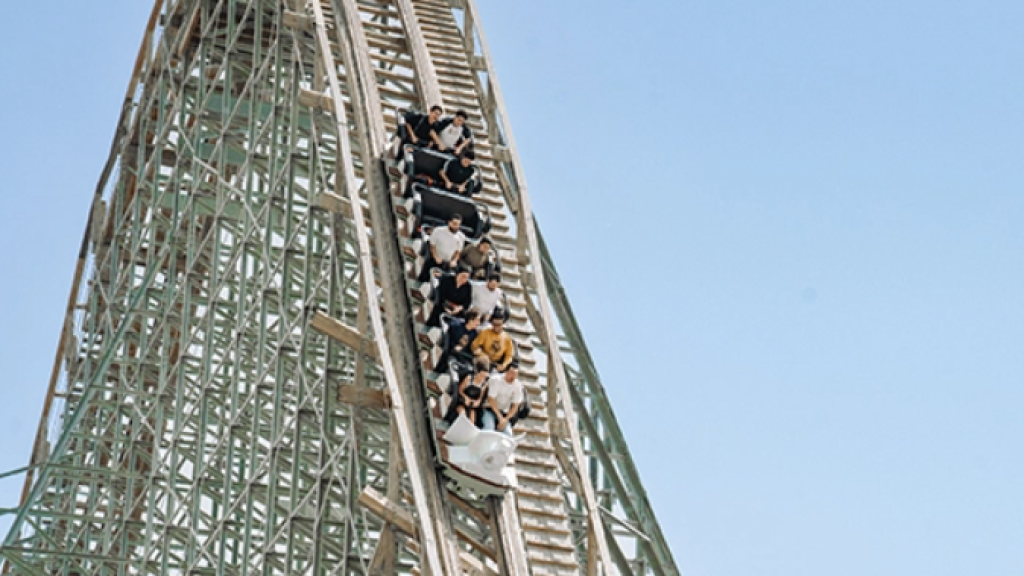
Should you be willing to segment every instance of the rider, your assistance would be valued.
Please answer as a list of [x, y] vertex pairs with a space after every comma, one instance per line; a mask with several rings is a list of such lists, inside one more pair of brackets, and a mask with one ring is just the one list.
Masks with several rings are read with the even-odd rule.
[[472, 196], [476, 191], [477, 167], [472, 163], [476, 156], [472, 150], [463, 151], [457, 158], [446, 161], [440, 173], [444, 189], [466, 196]]
[[461, 230], [462, 215], [455, 213], [449, 217], [447, 226], [435, 226], [429, 237], [429, 253], [418, 275], [418, 281], [425, 282], [430, 279], [430, 270], [436, 267], [446, 271], [453, 269], [458, 265], [459, 259], [466, 242], [465, 234]]
[[485, 280], [491, 272], [501, 273], [501, 265], [500, 258], [494, 249], [493, 242], [490, 238], [485, 236], [477, 244], [466, 247], [461, 253], [460, 260], [460, 264], [470, 267], [471, 273], [471, 277], [475, 280]]
[[469, 271], [460, 267], [454, 275], [449, 274], [442, 276], [438, 284], [436, 302], [425, 324], [430, 327], [440, 327], [440, 315], [444, 313], [454, 316], [460, 316], [470, 307], [472, 300], [472, 288], [469, 282]]
[[472, 344], [472, 351], [475, 356], [485, 355], [499, 372], [504, 372], [515, 358], [515, 346], [510, 336], [504, 332], [504, 317], [497, 315], [491, 319], [491, 326], [481, 331]]
[[455, 317], [446, 317], [445, 321], [448, 325], [446, 345], [434, 369], [436, 373], [442, 373], [448, 370], [450, 358], [454, 358], [467, 364], [472, 363], [471, 345], [477, 335], [480, 324], [480, 315], [478, 311], [471, 309], [465, 313], [465, 320]]
[[526, 401], [524, 386], [518, 380], [518, 363], [513, 361], [504, 374], [496, 374], [490, 377], [488, 385], [488, 393], [485, 407], [481, 417], [482, 428], [486, 430], [496, 430], [511, 436], [511, 430], [515, 422], [521, 406]]
[[475, 425], [480, 426], [479, 420], [482, 409], [483, 403], [488, 396], [488, 389], [490, 378], [490, 363], [486, 357], [477, 357], [474, 361], [472, 374], [466, 374], [461, 381], [454, 398], [444, 419], [450, 423], [455, 421], [459, 414], [464, 414]]
[[499, 286], [501, 281], [501, 276], [496, 273], [491, 273], [487, 278], [486, 282], [475, 281], [471, 281], [472, 287], [472, 300], [471, 307], [480, 313], [483, 322], [487, 322], [491, 318], [502, 299], [503, 293]]
[[439, 121], [434, 128], [434, 133], [440, 141], [438, 150], [459, 156], [463, 150], [470, 149], [473, 145], [473, 137], [472, 132], [466, 123], [468, 116], [464, 110], [458, 110], [453, 117], [449, 117]]
[[402, 144], [402, 149], [409, 145], [424, 147], [432, 145], [441, 146], [441, 141], [435, 130], [438, 126], [443, 110], [441, 106], [433, 105], [427, 115], [411, 112], [406, 113], [404, 121], [406, 129], [406, 134]]

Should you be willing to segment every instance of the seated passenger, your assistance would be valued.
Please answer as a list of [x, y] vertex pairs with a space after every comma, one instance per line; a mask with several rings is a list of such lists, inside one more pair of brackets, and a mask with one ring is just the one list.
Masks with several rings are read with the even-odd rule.
[[515, 347], [511, 338], [504, 330], [504, 319], [501, 315], [493, 318], [489, 327], [481, 331], [472, 344], [472, 351], [475, 356], [485, 355], [499, 372], [504, 372], [513, 360], [515, 356]]
[[434, 369], [438, 373], [447, 372], [449, 365], [449, 360], [453, 358], [467, 364], [472, 363], [473, 357], [470, 347], [477, 335], [480, 324], [480, 314], [475, 310], [471, 309], [465, 313], [465, 320], [456, 317], [452, 317], [446, 320], [448, 325], [445, 348]]
[[487, 278], [486, 282], [472, 281], [472, 300], [471, 307], [479, 312], [483, 322], [489, 321], [502, 298], [503, 293], [499, 286], [501, 279], [500, 275], [496, 273], [491, 273]]
[[423, 266], [418, 275], [418, 280], [424, 282], [430, 280], [430, 271], [434, 268], [440, 268], [444, 271], [449, 271], [456, 268], [463, 248], [466, 242], [466, 238], [460, 228], [463, 216], [456, 213], [449, 217], [448, 226], [438, 226], [433, 229], [428, 241], [429, 255], [425, 260]]
[[464, 150], [469, 150], [473, 145], [473, 137], [472, 132], [466, 123], [468, 116], [464, 110], [458, 110], [454, 116], [440, 120], [434, 128], [434, 132], [440, 142], [439, 151], [453, 154], [458, 157]]
[[440, 146], [441, 142], [435, 131], [443, 111], [439, 105], [431, 106], [430, 112], [426, 115], [413, 112], [407, 112], [404, 119], [406, 131], [406, 137], [402, 142], [401, 149], [403, 153], [408, 145], [426, 147], [431, 145]]
[[487, 385], [488, 393], [485, 407], [481, 415], [481, 427], [486, 430], [496, 430], [511, 436], [513, 427], [521, 408], [526, 401], [525, 387], [518, 380], [518, 364], [514, 361], [504, 373], [491, 376]]
[[460, 264], [469, 267], [471, 272], [471, 278], [477, 280], [485, 280], [491, 272], [500, 273], [501, 269], [500, 259], [497, 253], [493, 248], [493, 244], [490, 238], [484, 236], [477, 244], [466, 248], [461, 253]]
[[426, 322], [427, 327], [440, 327], [440, 315], [444, 313], [454, 316], [461, 316], [469, 307], [472, 301], [472, 288], [469, 282], [469, 271], [461, 268], [453, 275], [443, 275], [436, 289], [437, 293], [434, 299], [435, 304]]
[[477, 169], [473, 164], [476, 155], [471, 151], [465, 151], [456, 159], [447, 160], [440, 173], [444, 189], [465, 196], [470, 196], [475, 193]]
[[490, 375], [490, 363], [486, 357], [477, 357], [473, 362], [473, 374], [466, 374], [461, 381], [444, 418], [449, 423], [453, 423], [459, 414], [464, 414], [475, 426], [481, 426], [480, 417], [483, 403], [487, 397], [487, 391]]

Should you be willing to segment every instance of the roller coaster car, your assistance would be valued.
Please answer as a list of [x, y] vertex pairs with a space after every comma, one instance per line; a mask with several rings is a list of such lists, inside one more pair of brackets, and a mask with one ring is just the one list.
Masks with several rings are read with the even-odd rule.
[[[418, 175], [429, 177], [434, 182], [442, 182], [441, 172], [448, 161], [460, 162], [455, 156], [425, 148], [415, 148], [406, 157], [411, 159], [406, 161], [406, 174], [412, 179]], [[482, 184], [478, 171], [470, 182], [464, 195], [470, 197], [479, 193], [482, 188]]]
[[465, 477], [454, 479], [463, 489], [468, 488], [480, 494], [501, 494], [515, 485], [515, 472], [510, 463], [518, 440], [498, 431], [478, 429], [465, 415], [460, 414], [440, 441], [447, 444], [447, 458], [444, 462], [450, 473], [461, 473]]
[[436, 151], [428, 148], [413, 148], [411, 154], [407, 154], [406, 158], [411, 160], [411, 162], [407, 162], [405, 167], [407, 176], [413, 177], [418, 174], [424, 175], [428, 176], [435, 181], [440, 181], [441, 178], [440, 174], [446, 162], [455, 158], [454, 156]]
[[438, 432], [435, 444], [438, 461], [456, 491], [469, 498], [503, 494], [516, 486], [515, 471], [511, 463], [515, 448], [522, 437], [513, 437], [497, 431], [478, 429], [465, 415], [460, 414], [445, 431], [443, 416], [457, 391], [459, 379], [467, 374], [465, 365], [453, 359], [450, 363], [449, 371], [438, 378], [437, 384], [442, 390], [440, 400], [430, 412], [432, 424]]
[[489, 210], [485, 205], [476, 203], [465, 197], [419, 183], [413, 183], [411, 189], [414, 200], [413, 209], [419, 228], [446, 225], [449, 218], [454, 214], [458, 213], [462, 218], [461, 229], [466, 236], [473, 240], [477, 240], [490, 230], [492, 222]]

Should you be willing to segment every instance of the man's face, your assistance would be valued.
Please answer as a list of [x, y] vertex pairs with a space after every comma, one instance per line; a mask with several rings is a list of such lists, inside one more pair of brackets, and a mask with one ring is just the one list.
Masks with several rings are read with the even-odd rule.
[[441, 116], [441, 112], [440, 111], [435, 109], [430, 111], [428, 116], [430, 121], [432, 122], [436, 122], [439, 118]]
[[497, 333], [502, 333], [503, 329], [504, 320], [499, 318], [493, 318], [492, 321], [492, 329]]
[[513, 383], [517, 378], [518, 372], [517, 368], [513, 367], [509, 367], [505, 373], [505, 378], [504, 378], [507, 383]]
[[487, 288], [491, 291], [495, 291], [498, 287], [498, 281], [493, 279], [489, 279], [487, 282]]
[[478, 245], [480, 253], [487, 254], [490, 250], [490, 244], [485, 242], [483, 242]]
[[457, 127], [461, 127], [465, 123], [465, 119], [461, 116], [456, 115], [453, 120], [453, 124]]
[[466, 328], [470, 330], [474, 330], [480, 325], [480, 321], [479, 317], [475, 317], [470, 320], [466, 322]]
[[465, 167], [469, 167], [472, 162], [470, 158], [463, 156], [460, 161], [462, 166]]
[[453, 220], [455, 219], [448, 221], [448, 227], [451, 232], [454, 233], [459, 231], [460, 223], [462, 223], [458, 220]]
[[461, 272], [456, 275], [456, 282], [457, 286], [461, 286], [467, 283], [469, 280], [470, 275], [469, 272]]

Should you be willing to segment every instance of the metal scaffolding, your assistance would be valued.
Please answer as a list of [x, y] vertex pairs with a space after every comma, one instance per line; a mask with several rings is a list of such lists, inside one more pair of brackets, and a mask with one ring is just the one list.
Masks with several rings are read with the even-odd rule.
[[[532, 214], [525, 182], [474, 0], [156, 0], [129, 85], [110, 156], [96, 188], [38, 432], [15, 521], [0, 550], [4, 573], [38, 575], [135, 574], [678, 574]], [[504, 497], [469, 500], [449, 490], [433, 461], [435, 436], [423, 417], [431, 396], [419, 341], [420, 311], [409, 291], [408, 235], [395, 187], [382, 162], [396, 107], [423, 109], [434, 103], [470, 111], [484, 183], [483, 198], [495, 216], [494, 238], [506, 265], [504, 289], [512, 304], [509, 330], [522, 350], [523, 375], [534, 409], [516, 457], [518, 488]]]

